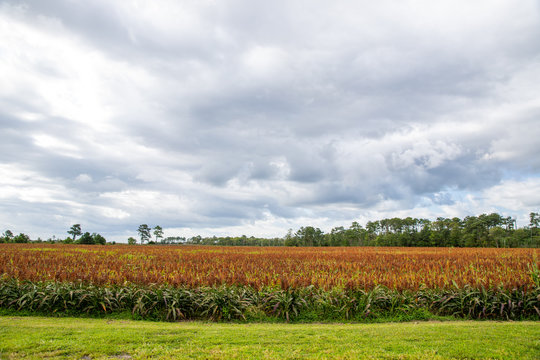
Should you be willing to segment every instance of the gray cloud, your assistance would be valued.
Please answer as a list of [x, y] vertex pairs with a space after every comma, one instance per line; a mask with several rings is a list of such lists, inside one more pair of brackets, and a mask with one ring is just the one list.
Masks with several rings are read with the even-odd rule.
[[[522, 214], [539, 209], [523, 192], [540, 181], [538, 153], [540, 104], [537, 93], [540, 76], [540, 11], [537, 2], [484, 1], [470, 2], [333, 2], [229, 2], [219, 3], [166, 1], [143, 4], [60, 1], [4, 1], [0, 6], [1, 37], [0, 52], [0, 127], [3, 138], [0, 144], [0, 216], [12, 230], [38, 234], [53, 233], [64, 236], [66, 226], [77, 221], [119, 240], [134, 232], [139, 223], [151, 223], [187, 231], [238, 231], [259, 226], [261, 234], [309, 223], [323, 227], [360, 218], [419, 213], [436, 216], [482, 212], [495, 207]], [[519, 187], [520, 201], [499, 200], [493, 193], [502, 186], [508, 194]]]

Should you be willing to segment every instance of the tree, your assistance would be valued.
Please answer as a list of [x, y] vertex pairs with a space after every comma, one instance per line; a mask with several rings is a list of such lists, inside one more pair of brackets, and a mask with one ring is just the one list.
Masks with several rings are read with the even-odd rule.
[[163, 229], [158, 225], [157, 224], [154, 228], [153, 234], [155, 235], [156, 241], [157, 243], [162, 237], [163, 239]]
[[1, 239], [0, 240], [3, 240], [3, 241], [4, 242], [9, 243], [13, 241], [14, 235], [11, 230], [6, 230], [3, 235], [3, 238]]
[[319, 228], [315, 228], [311, 226], [302, 227], [295, 233], [295, 237], [299, 240], [300, 245], [305, 246], [321, 246], [324, 239], [324, 234]]
[[106, 244], [106, 240], [101, 234], [93, 233], [92, 236], [95, 245], [96, 244], [104, 245]]
[[298, 246], [297, 239], [293, 234], [291, 229], [290, 228], [284, 238], [284, 245], [287, 246]]
[[364, 241], [365, 231], [362, 227], [358, 222], [354, 221], [351, 225], [347, 232], [351, 245], [358, 245], [360, 246], [364, 245]]
[[540, 225], [540, 217], [539, 213], [531, 212], [529, 216], [530, 216], [530, 223], [529, 225], [530, 227], [535, 229], [539, 227]]
[[146, 224], [141, 224], [138, 229], [138, 232], [141, 240], [141, 244], [144, 244], [145, 241], [149, 241], [149, 240], [151, 237], [151, 228]]
[[93, 237], [89, 232], [85, 232], [80, 238], [78, 242], [81, 244], [93, 245], [95, 242]]
[[20, 234], [14, 237], [13, 238], [13, 242], [18, 243], [28, 243], [30, 240], [29, 236], [23, 233], [20, 233]]
[[540, 217], [539, 213], [531, 212], [530, 215], [530, 225], [529, 223], [530, 231], [530, 242], [529, 246], [532, 246], [533, 240], [533, 236], [536, 236], [537, 230], [540, 224]]
[[419, 223], [421, 227], [421, 229], [418, 235], [418, 240], [416, 245], [419, 246], [429, 246], [430, 244], [431, 228], [431, 221], [428, 219], [419, 219]]
[[348, 245], [346, 236], [345, 235], [345, 230], [343, 226], [337, 226], [339, 227], [334, 227], [331, 231], [329, 235], [329, 242], [330, 246], [346, 246]]
[[507, 234], [507, 232], [501, 227], [494, 227], [489, 230], [489, 236], [493, 243], [495, 247], [504, 247], [506, 244], [505, 238]]
[[136, 239], [132, 237], [129, 237], [128, 240], [128, 244], [131, 245], [135, 245], [136, 243]]
[[376, 245], [376, 241], [375, 241], [378, 234], [380, 228], [380, 224], [379, 221], [371, 222], [373, 221], [368, 221], [366, 224], [367, 236], [367, 240], [368, 238], [369, 245]]
[[510, 216], [509, 216], [503, 219], [503, 225], [505, 225], [505, 228], [507, 231], [514, 230], [516, 226], [516, 220], [514, 219]]
[[76, 236], [82, 235], [81, 226], [80, 224], [75, 224], [71, 226], [70, 230], [67, 231], [68, 234], [72, 235], [73, 241], [76, 241]]

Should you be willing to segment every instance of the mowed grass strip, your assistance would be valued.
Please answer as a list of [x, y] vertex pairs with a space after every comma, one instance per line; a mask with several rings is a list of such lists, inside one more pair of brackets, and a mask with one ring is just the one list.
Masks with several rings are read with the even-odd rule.
[[223, 324], [198, 322], [166, 323], [119, 320], [67, 318], [26, 317], [0, 316], [0, 359], [27, 359], [58, 358], [81, 359], [141, 359], [152, 358], [175, 359], [388, 359], [540, 359], [540, 322], [473, 322], [469, 321], [368, 324]]

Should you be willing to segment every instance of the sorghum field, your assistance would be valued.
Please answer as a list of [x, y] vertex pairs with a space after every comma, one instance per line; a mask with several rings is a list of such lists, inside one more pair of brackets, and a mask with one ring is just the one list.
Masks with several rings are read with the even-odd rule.
[[[324, 318], [365, 318], [379, 313], [399, 311], [404, 314], [425, 311], [433, 314], [480, 318], [538, 318], [540, 311], [539, 271], [536, 259], [540, 253], [539, 249], [455, 248], [386, 248], [380, 247], [332, 248], [161, 246], [101, 246], [22, 244], [0, 244], [0, 276], [1, 280], [0, 307], [21, 309], [66, 311], [105, 312], [128, 310], [134, 313], [177, 320], [177, 318], [246, 319], [246, 313], [254, 312], [256, 316], [273, 316], [287, 320], [308, 313], [315, 321]], [[53, 301], [63, 291], [73, 305], [69, 306], [66, 299]], [[92, 295], [96, 298], [94, 305], [82, 306]], [[84, 297], [75, 302], [74, 296]]]
[[343, 248], [249, 247], [159, 246], [111, 246], [0, 244], [0, 274], [14, 279], [36, 281], [60, 281], [81, 282], [98, 285], [121, 285], [127, 283], [142, 285], [157, 284], [194, 287], [222, 285], [244, 285], [259, 289], [264, 287], [297, 288], [311, 285], [328, 290], [336, 287], [352, 289], [371, 289], [378, 285], [398, 290], [416, 290], [422, 287], [433, 288], [447, 288], [457, 286], [518, 288], [531, 289], [534, 285], [530, 272], [535, 256], [540, 255], [540, 249], [454, 248], [392, 248], [370, 247]]

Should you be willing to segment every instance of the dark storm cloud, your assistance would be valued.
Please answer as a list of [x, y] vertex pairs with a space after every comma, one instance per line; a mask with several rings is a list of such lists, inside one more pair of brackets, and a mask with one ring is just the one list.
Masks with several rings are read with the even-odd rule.
[[[6, 173], [3, 188], [1, 214], [14, 226], [30, 226], [41, 212], [48, 214], [33, 227], [43, 229], [48, 221], [62, 228], [72, 222], [84, 222], [120, 237], [145, 221], [172, 228], [225, 228], [266, 221], [289, 225], [307, 219], [326, 219], [326, 224], [362, 215], [422, 208], [432, 212], [444, 206], [484, 211], [478, 203], [460, 204], [462, 194], [480, 198], [482, 193], [513, 179], [539, 179], [538, 143], [540, 107], [537, 91], [540, 80], [540, 16], [538, 4], [529, 0], [518, 5], [509, 1], [417, 3], [369, 2], [271, 2], [160, 2], [50, 1], [4, 1], [0, 7], [2, 44], [0, 48], [0, 77], [5, 86], [0, 92], [0, 167]], [[8, 216], [11, 208], [26, 215]]]

